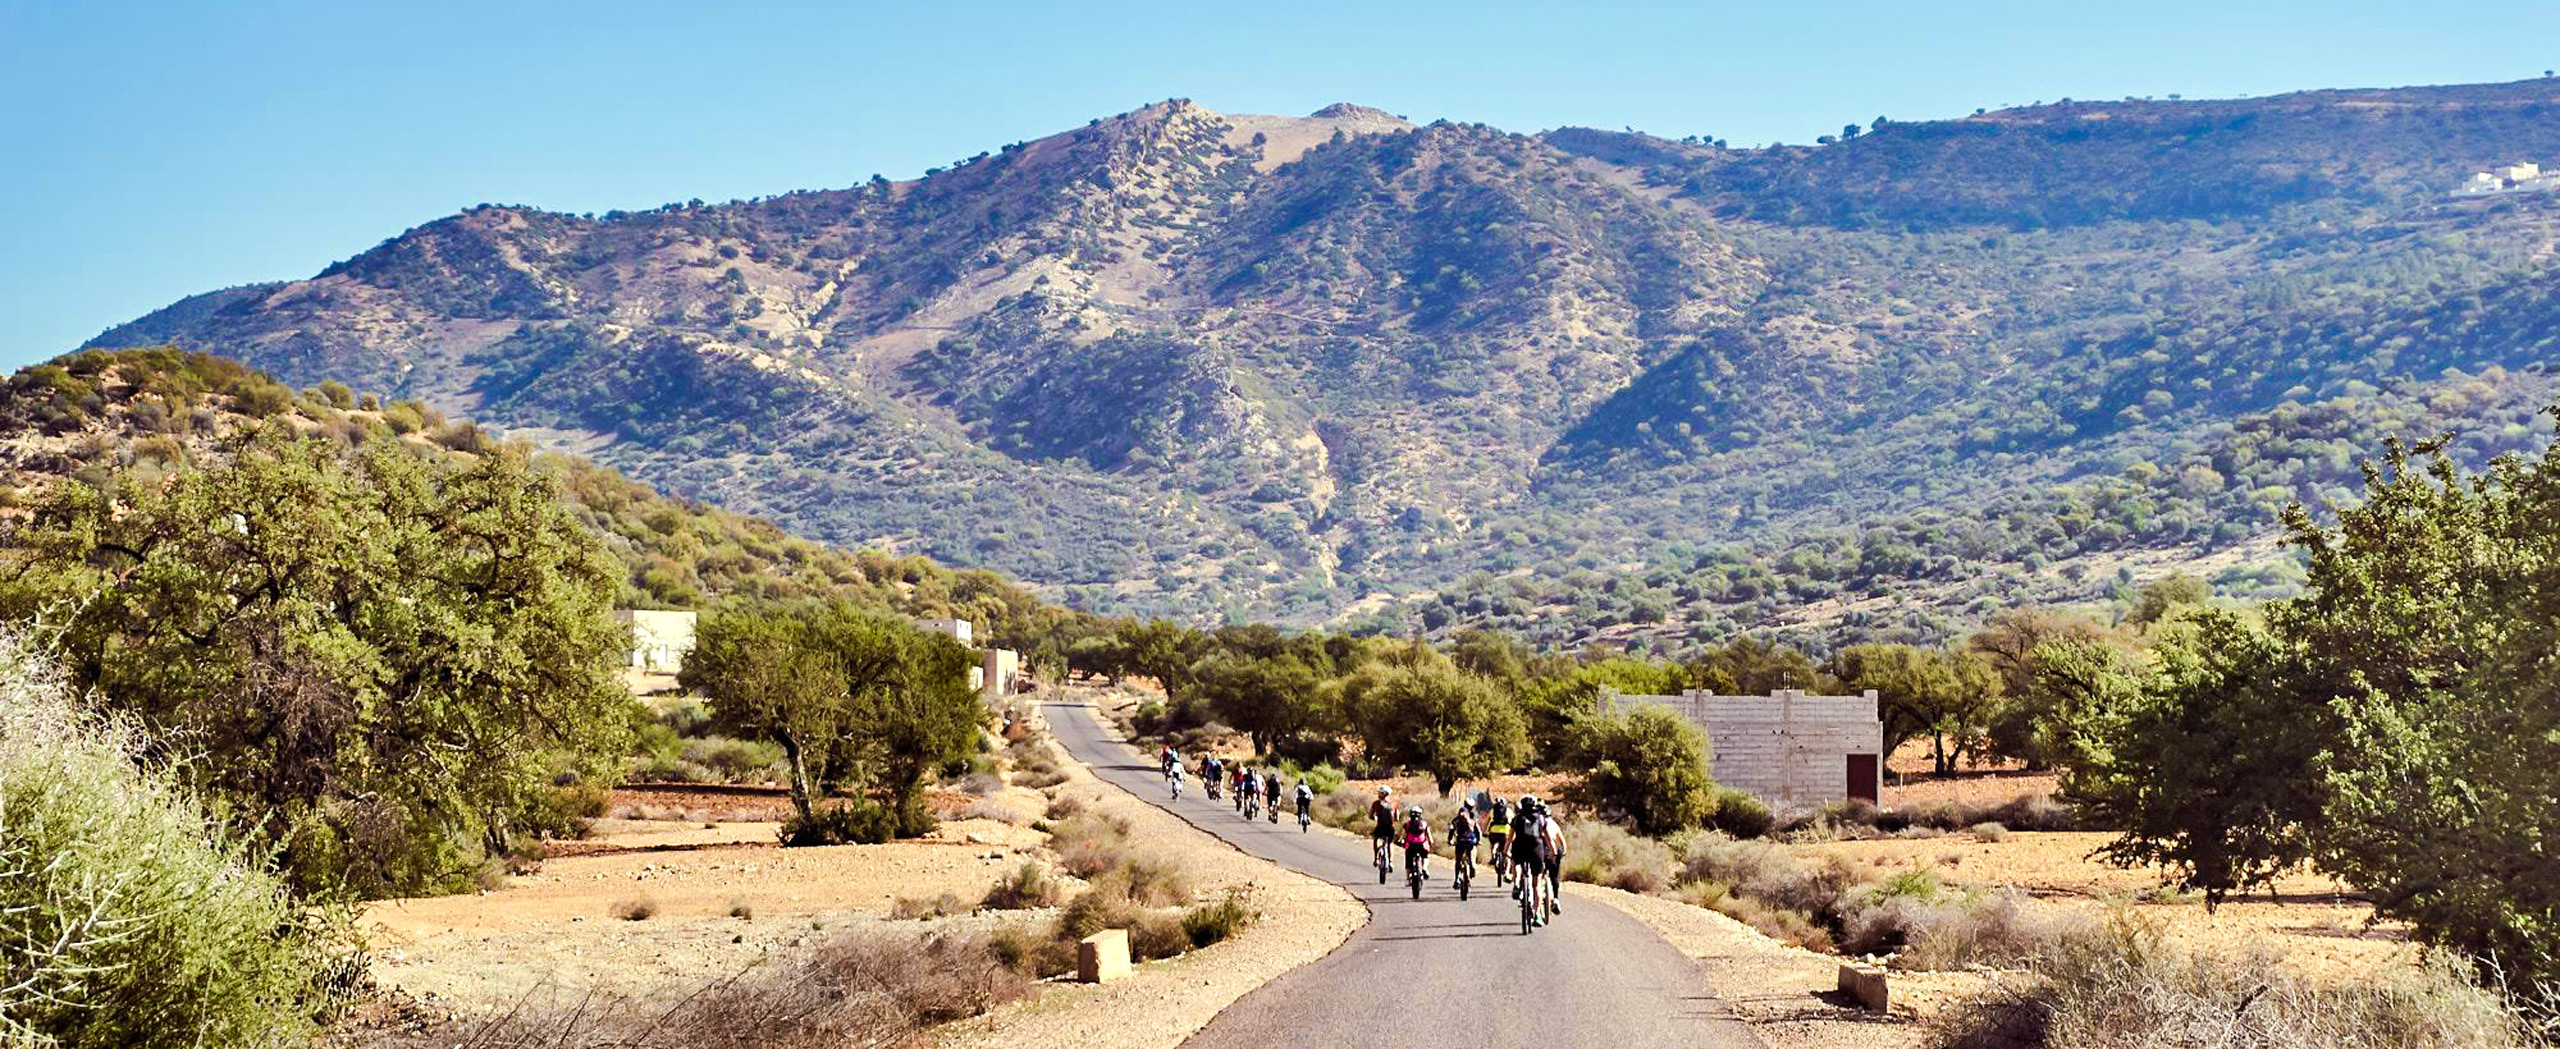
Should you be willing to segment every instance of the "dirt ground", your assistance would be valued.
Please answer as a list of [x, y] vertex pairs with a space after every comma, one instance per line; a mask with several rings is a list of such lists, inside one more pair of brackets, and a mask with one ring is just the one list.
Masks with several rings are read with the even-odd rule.
[[[1141, 965], [1132, 979], [1100, 988], [1053, 982], [1036, 998], [945, 1029], [938, 1037], [952, 1046], [1175, 1046], [1229, 1003], [1273, 976], [1328, 953], [1365, 920], [1364, 908], [1340, 890], [1241, 853], [1155, 808], [1110, 788], [1068, 761], [1069, 782], [1045, 792], [1012, 786], [987, 797], [936, 796], [938, 811], [969, 805], [999, 818], [946, 819], [929, 839], [868, 846], [782, 849], [772, 817], [779, 793], [722, 788], [640, 788], [618, 792], [608, 811], [670, 818], [598, 820], [592, 840], [560, 844], [537, 871], [477, 895], [382, 901], [363, 913], [376, 981], [443, 1013], [468, 1014], [599, 991], [661, 1001], [856, 927], [885, 925], [922, 930], [926, 923], [889, 921], [896, 900], [951, 894], [973, 903], [1003, 874], [1027, 859], [1049, 865], [1045, 834], [1030, 828], [1055, 792], [1080, 794], [1091, 806], [1132, 821], [1137, 839], [1180, 852], [1201, 898], [1242, 888], [1265, 917], [1232, 940], [1182, 957]], [[1050, 921], [1052, 911], [960, 915], [934, 922], [971, 926]], [[641, 921], [616, 917], [644, 901], [652, 913]], [[1057, 874], [1072, 894], [1076, 879]]]

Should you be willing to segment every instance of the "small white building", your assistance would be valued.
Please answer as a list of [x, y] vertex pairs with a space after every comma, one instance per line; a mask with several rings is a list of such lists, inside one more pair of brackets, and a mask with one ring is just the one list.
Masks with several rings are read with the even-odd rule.
[[2542, 177], [2537, 164], [2530, 162], [2522, 162], [2495, 169], [2495, 175], [2509, 183], [2522, 183]]
[[972, 625], [969, 621], [956, 619], [939, 620], [931, 619], [918, 619], [915, 624], [921, 629], [929, 633], [942, 634], [952, 637], [964, 646], [974, 646]]
[[1020, 674], [1020, 655], [1012, 650], [991, 648], [984, 650], [977, 685], [985, 699], [999, 702], [1012, 694]]
[[1671, 708], [1704, 730], [1712, 745], [1711, 772], [1718, 784], [1751, 792], [1778, 814], [1798, 813], [1851, 798], [1873, 802], [1879, 800], [1883, 759], [1879, 696], [1871, 689], [1858, 696], [1809, 696], [1797, 690], [1779, 690], [1767, 696], [1722, 696], [1691, 689], [1677, 696], [1634, 696], [1611, 693], [1603, 699], [1604, 712], [1616, 712], [1641, 704]]
[[631, 642], [627, 664], [630, 669], [653, 673], [673, 674], [680, 671], [684, 659], [695, 646], [697, 613], [692, 611], [626, 610], [614, 611], [614, 618], [631, 629]]

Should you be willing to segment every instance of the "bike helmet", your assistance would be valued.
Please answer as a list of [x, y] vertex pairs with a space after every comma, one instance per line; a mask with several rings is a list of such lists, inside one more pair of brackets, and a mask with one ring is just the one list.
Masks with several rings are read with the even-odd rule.
[[1423, 813], [1419, 805], [1408, 806], [1407, 811], [1407, 816], [1419, 816]]
[[1377, 797], [1388, 797], [1391, 792], [1389, 786], [1381, 785], [1376, 788]]

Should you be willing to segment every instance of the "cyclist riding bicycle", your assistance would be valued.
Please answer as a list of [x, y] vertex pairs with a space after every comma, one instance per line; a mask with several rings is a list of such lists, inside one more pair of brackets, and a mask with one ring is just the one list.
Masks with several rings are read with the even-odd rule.
[[1310, 785], [1302, 779], [1296, 786], [1293, 794], [1296, 812], [1302, 817], [1310, 816], [1314, 794]]
[[1427, 859], [1432, 840], [1429, 826], [1421, 808], [1416, 805], [1407, 808], [1401, 839], [1405, 852], [1405, 870], [1410, 875], [1416, 875], [1427, 880]]
[[1263, 777], [1263, 784], [1265, 795], [1265, 808], [1270, 822], [1277, 823], [1279, 816], [1279, 802], [1281, 790], [1281, 778], [1276, 771], [1266, 771]]
[[1448, 832], [1448, 840], [1453, 852], [1453, 869], [1465, 869], [1471, 878], [1474, 862], [1474, 851], [1479, 843], [1479, 833], [1474, 819], [1473, 802], [1463, 803], [1453, 819]]
[[1181, 764], [1177, 761], [1168, 767], [1167, 775], [1172, 798], [1177, 801], [1181, 796], [1184, 774]]
[[1567, 845], [1560, 821], [1541, 803], [1537, 828], [1540, 838], [1539, 849], [1542, 867], [1547, 879], [1547, 910], [1550, 915], [1560, 914], [1561, 908], [1560, 872], [1567, 850]]
[[1541, 803], [1533, 796], [1524, 796], [1514, 811], [1514, 816], [1511, 860], [1515, 878], [1513, 896], [1529, 904], [1542, 924], [1547, 910], [1545, 897], [1547, 893], [1543, 862], [1542, 837], [1538, 830]]
[[1497, 797], [1492, 801], [1484, 829], [1488, 853], [1493, 862], [1498, 885], [1506, 881], [1509, 872], [1508, 857], [1512, 815], [1511, 804], [1508, 800]]
[[1396, 824], [1396, 813], [1390, 790], [1387, 786], [1382, 785], [1377, 788], [1377, 795], [1369, 811], [1374, 821], [1373, 840], [1379, 867], [1385, 867], [1388, 846], [1395, 836]]

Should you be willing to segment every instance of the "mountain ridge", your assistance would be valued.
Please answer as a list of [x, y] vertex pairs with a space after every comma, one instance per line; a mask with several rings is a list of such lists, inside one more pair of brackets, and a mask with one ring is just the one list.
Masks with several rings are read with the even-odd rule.
[[[916, 179], [593, 218], [485, 206], [415, 228], [308, 280], [201, 295], [92, 340], [165, 340], [237, 356], [301, 385], [331, 379], [428, 400], [814, 535], [994, 564], [1091, 607], [1320, 623], [1385, 610], [1381, 628], [1405, 629], [1473, 573], [1538, 565], [1643, 567], [1674, 546], [1781, 550], [1785, 539], [1991, 501], [2001, 491], [2212, 458], [2214, 436], [2259, 415], [2349, 399], [2369, 429], [2413, 417], [2415, 398], [2491, 367], [2535, 373], [2552, 352], [2547, 275], [2560, 212], [2544, 199], [2453, 201], [2444, 195], [2470, 164], [2560, 154], [2553, 81], [2194, 102], [2063, 103], [1948, 121], [1892, 122], [1829, 145], [1750, 150], [1569, 127], [1532, 136], [1339, 104], [1307, 117], [1228, 116], [1176, 98], [970, 158]], [[1652, 642], [1678, 643], [1686, 631], [1783, 626], [1768, 608], [1676, 600]], [[1937, 630], [1968, 612], [1935, 601], [1909, 611]], [[2253, 515], [2218, 551], [2264, 536], [2272, 522]], [[2203, 172], [2174, 193], [2143, 178]], [[2291, 496], [2317, 503], [2324, 486], [2296, 479]], [[2515, 425], [2504, 399], [2483, 421]]]

